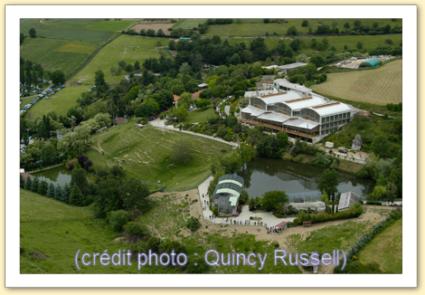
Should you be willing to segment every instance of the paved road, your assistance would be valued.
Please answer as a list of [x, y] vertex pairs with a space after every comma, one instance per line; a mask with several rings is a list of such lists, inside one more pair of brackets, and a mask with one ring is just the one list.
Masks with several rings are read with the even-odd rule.
[[190, 131], [177, 128], [171, 125], [167, 125], [165, 124], [165, 120], [162, 120], [158, 118], [149, 122], [149, 124], [153, 126], [154, 127], [163, 129], [168, 130], [184, 133], [192, 135], [209, 139], [217, 141], [231, 146], [235, 148], [239, 147], [239, 143], [226, 141], [220, 138], [203, 134]]

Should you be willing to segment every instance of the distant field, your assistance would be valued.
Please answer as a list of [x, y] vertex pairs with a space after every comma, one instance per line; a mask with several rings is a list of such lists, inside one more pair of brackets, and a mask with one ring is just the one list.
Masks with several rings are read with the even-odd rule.
[[172, 28], [175, 29], [181, 29], [188, 30], [196, 27], [200, 24], [204, 23], [207, 20], [205, 19], [179, 19], [174, 25]]
[[397, 103], [402, 101], [402, 60], [396, 60], [376, 69], [366, 70], [361, 70], [337, 73], [330, 73], [326, 82], [311, 87], [322, 94], [337, 97], [348, 100], [355, 101], [364, 102], [381, 105], [392, 103]]
[[[210, 174], [210, 166], [213, 160], [217, 158], [222, 153], [230, 150], [229, 146], [224, 144], [200, 137], [169, 131], [163, 131], [150, 126], [147, 126], [142, 129], [137, 128], [134, 121], [130, 121], [129, 123], [113, 127], [105, 132], [94, 136], [94, 142], [88, 156], [93, 162], [95, 167], [102, 167], [120, 164], [131, 175], [147, 182], [151, 187], [155, 188], [165, 186], [167, 191], [172, 191], [183, 190], [193, 188], [203, 180]], [[180, 166], [174, 166], [169, 163], [168, 158], [179, 143], [183, 143], [190, 148], [193, 158], [189, 164]]]
[[164, 46], [168, 44], [168, 39], [164, 38], [155, 38], [138, 36], [122, 35], [107, 45], [79, 72], [73, 77], [70, 83], [78, 83], [88, 85], [93, 85], [94, 77], [96, 71], [101, 70], [104, 72], [106, 81], [109, 83], [114, 83], [119, 82], [123, 75], [116, 76], [112, 76], [111, 69], [113, 66], [117, 67], [119, 62], [123, 60], [128, 63], [133, 63], [138, 60], [142, 65], [145, 59], [155, 57], [159, 57], [159, 51], [158, 47]]
[[402, 273], [402, 221], [398, 220], [393, 224], [375, 237], [364, 249], [359, 252], [358, 257], [360, 262], [364, 264], [374, 263], [378, 264], [383, 273]]
[[168, 43], [166, 38], [153, 38], [137, 36], [122, 35], [107, 45], [80, 71], [70, 80], [67, 83], [65, 88], [49, 98], [39, 102], [30, 110], [26, 116], [30, 119], [35, 119], [43, 115], [53, 111], [59, 114], [64, 115], [72, 106], [76, 105], [77, 100], [83, 92], [88, 91], [90, 87], [94, 84], [94, 78], [96, 70], [101, 70], [104, 72], [106, 81], [111, 84], [118, 83], [124, 75], [124, 73], [118, 76], [113, 76], [111, 72], [111, 68], [118, 65], [119, 61], [123, 60], [130, 64], [138, 61], [142, 64], [146, 58], [157, 57], [160, 55], [158, 46], [162, 46]]
[[134, 20], [71, 20], [67, 19], [63, 20], [53, 19], [46, 20], [42, 19], [23, 19], [21, 22], [21, 32], [28, 37], [28, 31], [31, 27], [36, 29], [38, 37], [34, 39], [27, 37], [21, 47], [21, 56], [34, 62], [42, 65], [46, 71], [62, 70], [68, 78], [83, 64], [92, 53], [109, 39], [119, 32], [135, 22]]
[[[222, 36], [233, 36], [231, 37], [239, 36], [243, 37], [252, 36], [265, 36], [267, 32], [269, 34], [286, 35], [288, 28], [294, 26], [297, 30], [299, 34], [308, 34], [310, 30], [315, 31], [319, 24], [325, 24], [331, 26], [337, 26], [341, 31], [344, 25], [347, 21], [352, 29], [355, 19], [348, 20], [340, 19], [336, 20], [324, 19], [314, 19], [308, 20], [308, 27], [302, 27], [303, 19], [287, 19], [286, 22], [278, 23], [264, 23], [262, 19], [237, 19], [233, 24], [217, 25], [210, 25], [206, 34], [211, 36], [215, 35]], [[399, 20], [395, 21], [384, 19], [364, 19], [360, 21], [362, 24], [371, 26], [375, 22], [382, 26], [388, 24], [392, 26], [396, 25], [401, 26], [401, 22]]]
[[[343, 51], [345, 44], [350, 49], [356, 50], [357, 43], [361, 41], [364, 49], [369, 50], [374, 49], [379, 46], [385, 46], [385, 40], [391, 40], [395, 44], [400, 44], [402, 38], [401, 34], [390, 34], [386, 35], [352, 35], [330, 36], [302, 36], [298, 37], [302, 42], [301, 52], [308, 54], [315, 52], [310, 47], [311, 40], [315, 39], [319, 42], [323, 39], [327, 39], [330, 47], [334, 46], [337, 51]], [[276, 47], [279, 41], [283, 40], [288, 45], [294, 39], [291, 37], [282, 37], [271, 36], [267, 37], [264, 37], [266, 45], [270, 50]], [[248, 44], [254, 37], [229, 37], [228, 39], [231, 44], [240, 43], [244, 43]]]
[[141, 30], [148, 30], [150, 29], [155, 31], [156, 32], [161, 29], [165, 35], [170, 35], [170, 31], [171, 27], [173, 27], [174, 24], [170, 22], [164, 22], [155, 21], [151, 22], [143, 22], [136, 24], [130, 28], [139, 34]]

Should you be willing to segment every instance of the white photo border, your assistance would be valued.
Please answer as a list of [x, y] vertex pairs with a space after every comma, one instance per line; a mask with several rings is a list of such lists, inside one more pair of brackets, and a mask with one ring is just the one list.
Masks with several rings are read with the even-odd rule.
[[[415, 5], [6, 5], [6, 27], [5, 116], [6, 120], [5, 153], [5, 217], [6, 221], [5, 256], [6, 262], [5, 271], [6, 287], [417, 287], [417, 9]], [[403, 22], [403, 66], [402, 70], [403, 82], [403, 241], [403, 273], [390, 275], [350, 274], [289, 275], [283, 274], [225, 274], [172, 275], [166, 274], [63, 274], [58, 275], [20, 274], [20, 251], [19, 210], [20, 206], [19, 189], [19, 121], [19, 30], [21, 18], [288, 18], [336, 18], [401, 18]]]

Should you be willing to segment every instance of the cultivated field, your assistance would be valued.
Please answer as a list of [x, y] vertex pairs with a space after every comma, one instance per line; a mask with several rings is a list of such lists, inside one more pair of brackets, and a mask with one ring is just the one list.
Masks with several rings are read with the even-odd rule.
[[65, 88], [47, 99], [44, 99], [39, 102], [27, 113], [26, 117], [32, 120], [40, 117], [52, 111], [58, 114], [64, 115], [71, 107], [76, 105], [77, 100], [83, 92], [88, 91], [94, 83], [95, 72], [101, 70], [104, 72], [107, 83], [114, 84], [118, 83], [124, 76], [124, 71], [119, 75], [113, 75], [110, 68], [118, 66], [119, 61], [123, 60], [128, 63], [133, 63], [138, 60], [141, 64], [147, 58], [154, 57], [158, 57], [160, 53], [160, 46], [167, 44], [167, 40], [163, 38], [153, 38], [137, 36], [122, 35], [107, 45], [80, 71], [68, 81]]
[[95, 50], [101, 46], [120, 31], [126, 28], [136, 21], [132, 20], [64, 20], [52, 19], [48, 20], [40, 19], [22, 19], [20, 31], [27, 36], [29, 28], [35, 28], [37, 32], [37, 38], [34, 39], [27, 37], [21, 47], [21, 56], [34, 62], [42, 65], [46, 71], [62, 70], [68, 78], [80, 67]]
[[[103, 133], [97, 135], [93, 137], [94, 142], [88, 156], [94, 163], [95, 167], [102, 167], [116, 165], [121, 165], [131, 175], [147, 182], [152, 189], [163, 187], [169, 191], [175, 191], [193, 188], [203, 180], [210, 174], [210, 166], [213, 160], [223, 153], [230, 150], [229, 146], [224, 144], [200, 137], [169, 131], [160, 130], [150, 126], [147, 126], [141, 129], [137, 128], [133, 120], [128, 123], [113, 127]], [[174, 165], [170, 163], [169, 159], [176, 147], [183, 143], [192, 156], [190, 162], [184, 165]]]
[[375, 263], [378, 265], [383, 273], [402, 273], [402, 220], [398, 220], [393, 224], [375, 237], [358, 255], [359, 261], [364, 264]]
[[351, 71], [350, 72], [332, 73], [328, 74], [327, 82], [311, 87], [316, 91], [322, 94], [358, 102], [365, 102], [374, 104], [383, 105], [390, 103], [398, 103], [402, 101], [402, 60], [396, 60], [376, 69]]
[[146, 30], [144, 31], [150, 30], [150, 29], [155, 31], [156, 32], [161, 29], [165, 35], [170, 35], [170, 31], [171, 29], [174, 25], [174, 23], [167, 21], [169, 22], [163, 21], [154, 21], [150, 22], [145, 22], [139, 23], [130, 28], [139, 34], [141, 30]]
[[[230, 36], [234, 37], [238, 36], [242, 37], [255, 36], [265, 36], [266, 34], [275, 35], [286, 35], [288, 28], [294, 26], [297, 30], [299, 34], [308, 34], [310, 30], [314, 32], [320, 24], [328, 25], [331, 27], [336, 26], [341, 30], [343, 29], [343, 25], [347, 22], [350, 24], [350, 28], [352, 28], [355, 20], [342, 20], [316, 19], [308, 20], [308, 27], [302, 27], [303, 19], [294, 19], [279, 23], [264, 23], [262, 19], [240, 19], [231, 24], [219, 25], [210, 25], [207, 32], [207, 35]], [[401, 26], [401, 22], [398, 20], [394, 21], [388, 20], [377, 20], [361, 20], [361, 24], [370, 26], [376, 22], [380, 26], [388, 24], [392, 26], [396, 25]]]
[[[346, 51], [343, 46], [347, 46], [347, 49], [356, 50], [357, 43], [360, 42], [363, 44], [363, 49], [368, 50], [374, 49], [380, 46], [386, 46], [386, 40], [391, 40], [395, 44], [400, 44], [401, 40], [401, 34], [390, 34], [386, 35], [352, 35], [330, 36], [305, 36], [295, 37], [301, 40], [301, 52], [308, 55], [313, 53], [316, 51], [309, 48], [313, 38], [319, 42], [325, 39], [329, 42], [329, 47], [335, 47], [337, 52]], [[265, 42], [269, 50], [276, 47], [279, 41], [284, 41], [288, 46], [293, 39], [293, 37], [280, 37], [270, 36], [265, 38]], [[255, 37], [229, 37], [228, 39], [231, 44], [240, 43], [244, 43], [248, 44]]]
[[200, 24], [204, 23], [207, 20], [205, 19], [179, 19], [174, 25], [172, 28], [175, 29], [179, 29], [188, 30], [196, 27]]

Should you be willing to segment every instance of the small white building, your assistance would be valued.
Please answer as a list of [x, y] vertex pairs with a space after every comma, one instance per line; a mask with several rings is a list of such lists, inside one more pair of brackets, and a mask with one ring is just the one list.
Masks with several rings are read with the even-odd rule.
[[338, 211], [340, 211], [348, 209], [354, 204], [360, 201], [360, 197], [358, 196], [353, 192], [343, 192], [345, 193], [341, 193], [339, 200], [338, 207]]

